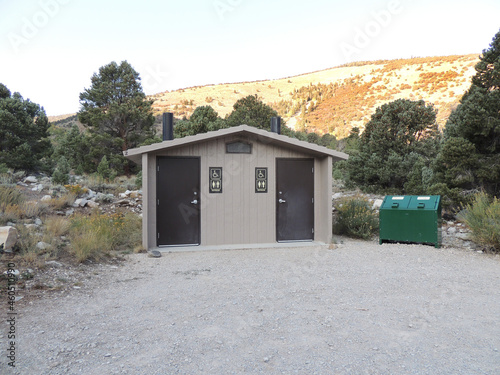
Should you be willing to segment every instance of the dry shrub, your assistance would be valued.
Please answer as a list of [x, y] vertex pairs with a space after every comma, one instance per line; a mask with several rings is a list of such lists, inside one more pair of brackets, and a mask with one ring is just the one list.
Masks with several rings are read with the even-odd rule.
[[478, 193], [474, 198], [473, 203], [466, 206], [464, 211], [459, 215], [459, 219], [465, 223], [471, 230], [472, 240], [492, 251], [500, 252], [500, 200], [491, 197], [484, 193]]
[[45, 223], [47, 235], [48, 234], [53, 237], [59, 237], [64, 235], [68, 233], [71, 223], [69, 219], [65, 217], [57, 216], [53, 216], [46, 219]]
[[90, 216], [77, 215], [72, 218], [69, 233], [71, 241], [71, 250], [79, 263], [88, 259], [99, 260], [107, 256], [111, 251], [123, 248], [133, 248], [141, 243], [141, 232], [142, 226], [140, 217], [134, 214], [130, 213], [124, 215], [120, 214], [103, 214], [98, 210], [94, 210]]
[[337, 222], [334, 227], [334, 232], [337, 234], [342, 234], [356, 238], [369, 239], [378, 231], [378, 218], [376, 213], [370, 206], [369, 202], [366, 198], [358, 197], [347, 199], [343, 199], [338, 209], [338, 215]]
[[60, 210], [64, 208], [72, 206], [75, 201], [76, 197], [74, 193], [70, 193], [66, 194], [61, 196], [62, 197], [52, 198], [49, 202], [48, 200], [48, 205], [54, 210]]

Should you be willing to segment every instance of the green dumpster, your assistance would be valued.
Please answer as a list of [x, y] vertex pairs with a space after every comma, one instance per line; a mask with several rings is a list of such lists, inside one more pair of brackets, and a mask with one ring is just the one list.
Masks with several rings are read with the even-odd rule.
[[441, 207], [440, 196], [386, 196], [379, 211], [379, 219], [380, 223], [379, 230], [379, 243], [388, 242], [400, 242], [432, 244], [438, 249], [441, 244]]

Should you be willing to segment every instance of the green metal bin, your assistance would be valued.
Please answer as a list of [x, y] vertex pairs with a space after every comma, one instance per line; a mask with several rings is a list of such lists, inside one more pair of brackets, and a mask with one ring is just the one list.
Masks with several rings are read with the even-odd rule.
[[386, 196], [379, 211], [379, 243], [388, 242], [402, 242], [432, 244], [438, 249], [441, 245], [441, 207], [440, 196]]

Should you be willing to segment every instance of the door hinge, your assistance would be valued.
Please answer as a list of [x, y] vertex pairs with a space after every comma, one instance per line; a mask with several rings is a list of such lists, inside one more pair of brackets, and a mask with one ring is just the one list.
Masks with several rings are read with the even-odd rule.
[[314, 228], [312, 228], [312, 232], [314, 235]]
[[158, 198], [157, 200], [157, 204], [159, 207], [160, 203], [160, 200]]
[[312, 198], [312, 203], [314, 203], [314, 198]]
[[157, 233], [157, 237], [159, 240], [160, 236], [160, 233]]
[[314, 173], [314, 167], [312, 167], [312, 173]]
[[161, 171], [160, 170], [160, 166], [158, 164], [157, 168], [157, 172]]

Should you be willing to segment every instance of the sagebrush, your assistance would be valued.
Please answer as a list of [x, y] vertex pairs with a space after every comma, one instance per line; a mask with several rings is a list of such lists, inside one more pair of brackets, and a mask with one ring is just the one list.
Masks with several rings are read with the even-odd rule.
[[365, 239], [370, 239], [378, 230], [379, 223], [376, 211], [371, 208], [368, 200], [361, 197], [354, 197], [356, 198], [344, 199], [338, 206], [338, 212], [337, 221], [334, 226], [334, 232], [337, 234], [346, 235], [350, 237]]
[[475, 195], [473, 203], [466, 205], [464, 210], [459, 215], [459, 219], [467, 225], [471, 231], [471, 239], [478, 244], [492, 251], [500, 252], [500, 200], [495, 197], [489, 197], [486, 193], [482, 192]]

